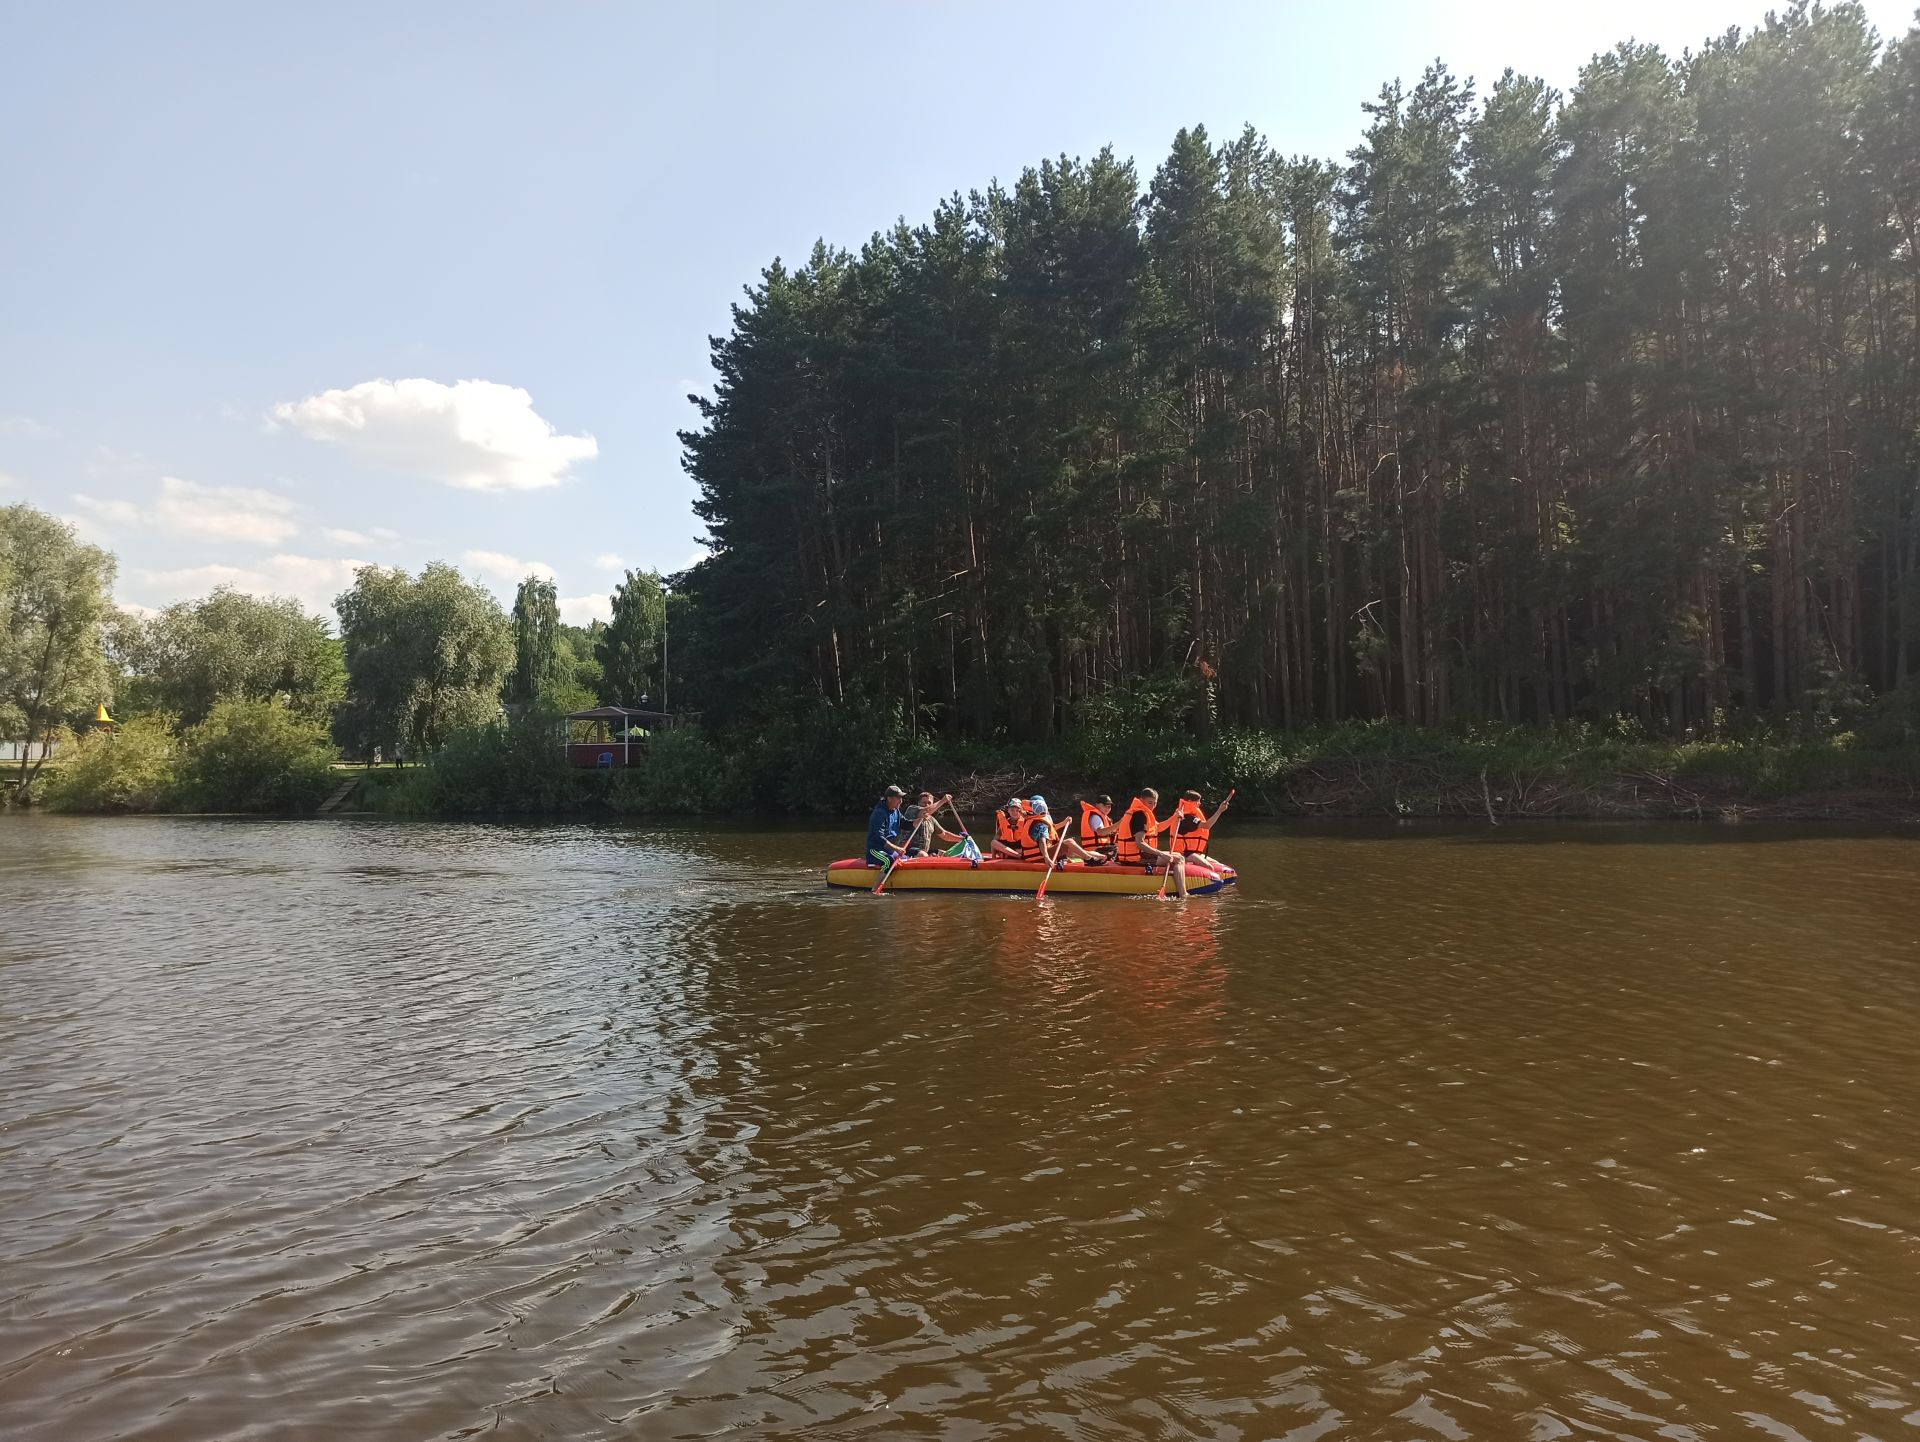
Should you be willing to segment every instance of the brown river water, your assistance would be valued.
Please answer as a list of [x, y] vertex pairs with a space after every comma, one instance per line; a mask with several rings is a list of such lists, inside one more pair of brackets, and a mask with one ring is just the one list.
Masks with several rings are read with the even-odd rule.
[[1677, 826], [1291, 831], [1231, 824], [1218, 844], [1244, 883], [1205, 900], [828, 894], [820, 868], [858, 848], [859, 830], [0, 818], [0, 1434], [13, 1442], [83, 1439], [446, 1438], [1920, 1438], [1920, 838]]

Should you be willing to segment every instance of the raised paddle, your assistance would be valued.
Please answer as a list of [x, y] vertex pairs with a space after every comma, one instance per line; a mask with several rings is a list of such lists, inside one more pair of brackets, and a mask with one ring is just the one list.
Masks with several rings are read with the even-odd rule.
[[[1160, 888], [1157, 899], [1164, 899], [1166, 891], [1167, 882], [1171, 875], [1172, 864], [1169, 860]], [[1230, 788], [1228, 795], [1223, 801], [1216, 814], [1224, 809], [1237, 793], [1237, 788]]]
[[[979, 849], [971, 836], [966, 823], [951, 795], [947, 794], [942, 803], [955, 817], [957, 822], [961, 827], [963, 835], [977, 853]], [[977, 861], [973, 864], [978, 865]]]

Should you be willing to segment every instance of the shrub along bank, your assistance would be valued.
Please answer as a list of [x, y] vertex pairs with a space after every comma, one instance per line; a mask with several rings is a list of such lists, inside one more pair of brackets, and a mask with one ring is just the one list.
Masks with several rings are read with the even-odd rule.
[[232, 701], [215, 705], [202, 723], [181, 730], [168, 716], [142, 716], [114, 729], [90, 731], [77, 740], [59, 769], [42, 777], [37, 798], [53, 811], [111, 813], [175, 810], [207, 812], [285, 812], [312, 809], [332, 785], [332, 763], [336, 753], [321, 725], [272, 702]]
[[[795, 710], [761, 727], [714, 735], [689, 727], [654, 737], [645, 764], [613, 773], [574, 769], [553, 741], [555, 718], [536, 715], [457, 730], [422, 765], [366, 772], [356, 807], [397, 815], [847, 815], [863, 812], [887, 781], [952, 792], [970, 815], [983, 815], [1009, 795], [1044, 791], [1063, 807], [1076, 795], [1197, 787], [1213, 799], [1237, 787], [1236, 814], [1279, 817], [1524, 818], [1622, 817], [1920, 819], [1920, 731], [1898, 715], [1873, 718], [1858, 731], [1824, 735], [1777, 731], [1734, 737], [1668, 739], [1644, 736], [1623, 725], [1421, 730], [1390, 723], [1356, 723], [1290, 732], [1221, 729], [1208, 735], [1110, 725], [1088, 727], [1046, 744], [952, 744], [909, 731], [883, 707], [819, 705]], [[272, 703], [230, 702], [184, 730], [152, 716], [81, 738], [59, 770], [43, 778], [38, 799], [57, 811], [303, 811], [313, 809], [342, 774], [318, 725]]]
[[610, 773], [572, 770], [552, 742], [551, 722], [538, 718], [458, 733], [423, 766], [401, 773], [367, 801], [378, 810], [417, 815], [602, 813], [676, 815], [739, 813], [842, 816], [864, 811], [888, 780], [950, 792], [973, 814], [983, 814], [1009, 795], [1043, 791], [1061, 801], [1102, 791], [1120, 797], [1143, 784], [1168, 792], [1196, 786], [1213, 798], [1238, 788], [1237, 813], [1281, 817], [1633, 817], [1920, 818], [1920, 741], [1905, 727], [1824, 736], [1771, 732], [1736, 738], [1653, 739], [1618, 726], [1573, 725], [1547, 730], [1505, 726], [1431, 732], [1389, 723], [1354, 723], [1294, 732], [1223, 730], [1208, 736], [1114, 728], [1086, 729], [1045, 745], [944, 745], [876, 709], [821, 706], [738, 734], [713, 736], [689, 728], [654, 737], [646, 765]]

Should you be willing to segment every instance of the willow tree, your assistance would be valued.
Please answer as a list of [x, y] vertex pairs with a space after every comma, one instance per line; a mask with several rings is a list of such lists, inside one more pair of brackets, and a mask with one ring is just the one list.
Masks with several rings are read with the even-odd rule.
[[0, 508], [0, 737], [42, 744], [41, 754], [33, 758], [31, 745], [22, 744], [16, 781], [24, 789], [45, 763], [45, 744], [57, 728], [81, 718], [109, 699], [112, 678], [102, 643], [103, 625], [114, 612], [110, 594], [117, 567], [109, 553], [79, 541], [70, 526], [27, 505]]
[[571, 680], [571, 658], [562, 638], [556, 586], [552, 579], [531, 574], [519, 584], [511, 614], [514, 660], [504, 693], [508, 701], [527, 706], [556, 694], [562, 683]]
[[347, 701], [336, 723], [343, 743], [368, 750], [405, 743], [417, 756], [435, 749], [453, 730], [489, 722], [500, 715], [500, 693], [513, 661], [511, 628], [496, 599], [483, 587], [468, 581], [453, 567], [436, 561], [414, 576], [400, 568], [362, 567], [351, 588], [336, 598], [348, 678]]
[[309, 614], [296, 599], [281, 597], [255, 597], [222, 586], [203, 599], [174, 603], [148, 619], [134, 623], [122, 647], [130, 673], [125, 689], [128, 707], [170, 714], [186, 725], [198, 724], [219, 702], [280, 700], [307, 719], [325, 721], [344, 697], [345, 674], [341, 648], [322, 617]]

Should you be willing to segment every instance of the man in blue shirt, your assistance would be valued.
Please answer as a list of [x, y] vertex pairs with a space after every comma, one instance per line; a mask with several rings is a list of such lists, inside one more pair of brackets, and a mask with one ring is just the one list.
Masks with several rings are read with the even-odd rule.
[[905, 843], [900, 839], [901, 811], [904, 793], [898, 785], [889, 785], [870, 816], [866, 848], [869, 865], [885, 868], [898, 855], [905, 851]]

